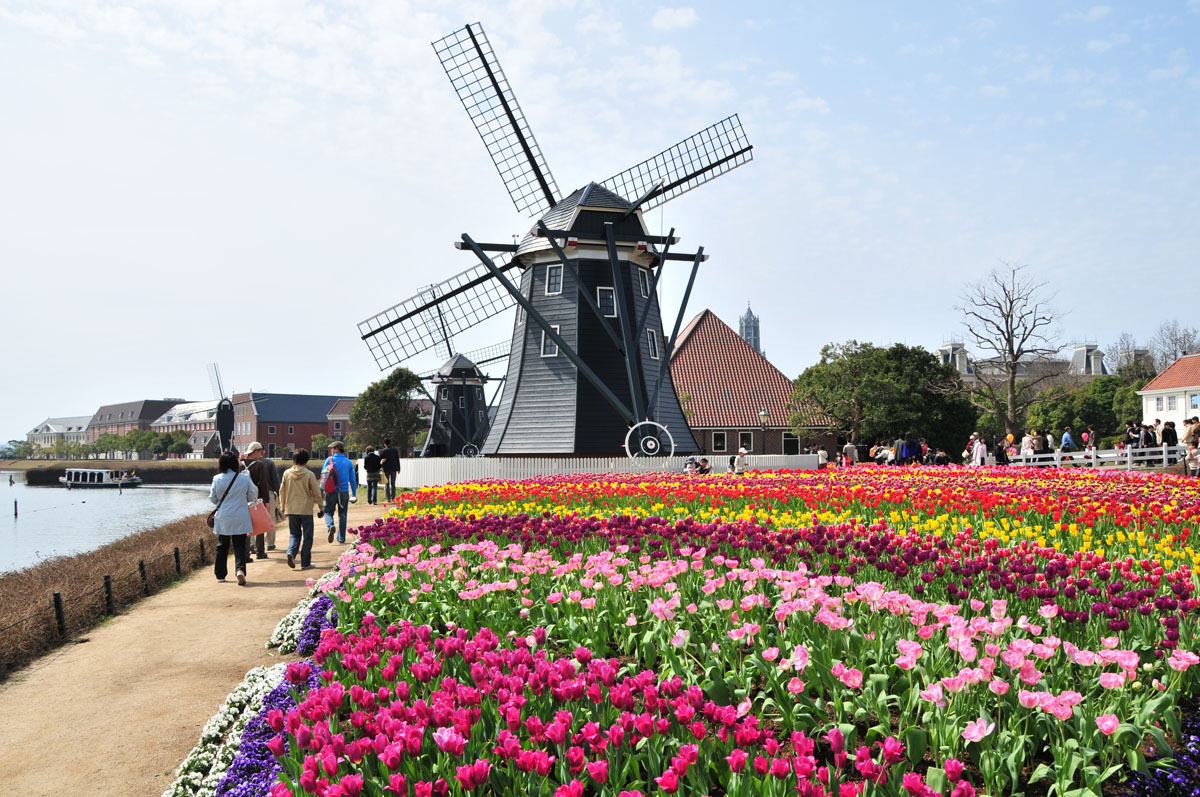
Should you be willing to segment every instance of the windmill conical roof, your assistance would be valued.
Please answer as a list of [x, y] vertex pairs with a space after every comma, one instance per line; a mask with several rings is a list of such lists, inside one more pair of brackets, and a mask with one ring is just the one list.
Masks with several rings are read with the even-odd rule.
[[[540, 218], [548, 230], [568, 229], [576, 209], [582, 207], [626, 211], [633, 207], [633, 203], [595, 182], [590, 182], [562, 199]], [[528, 252], [549, 248], [548, 242], [534, 235], [536, 224], [520, 243], [517, 254], [519, 256]]]
[[444, 379], [477, 379], [482, 380], [484, 377], [478, 366], [462, 354], [455, 354], [452, 358], [442, 365], [437, 372], [437, 377]]

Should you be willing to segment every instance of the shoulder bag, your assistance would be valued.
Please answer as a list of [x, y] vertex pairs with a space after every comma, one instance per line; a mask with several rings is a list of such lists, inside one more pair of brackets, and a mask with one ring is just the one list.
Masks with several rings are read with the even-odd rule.
[[206, 522], [210, 529], [215, 527], [215, 516], [220, 507], [230, 491], [239, 474], [235, 471], [234, 477], [230, 482], [216, 508], [207, 515]]

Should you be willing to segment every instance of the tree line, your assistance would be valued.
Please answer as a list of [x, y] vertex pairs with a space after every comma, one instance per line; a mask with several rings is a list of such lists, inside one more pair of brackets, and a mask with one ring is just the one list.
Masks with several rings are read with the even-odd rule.
[[[1127, 421], [1142, 422], [1142, 402], [1137, 392], [1180, 355], [1200, 350], [1200, 332], [1173, 320], [1162, 323], [1147, 345], [1141, 347], [1133, 336], [1123, 332], [1104, 355], [1110, 374], [1085, 377], [1068, 373], [1068, 362], [1059, 356], [1064, 347], [1055, 325], [1061, 314], [1053, 307], [1054, 293], [1024, 267], [1004, 263], [977, 282], [965, 286], [956, 309], [963, 320], [964, 341], [969, 347], [965, 373], [923, 348], [896, 344], [886, 349], [853, 340], [824, 346], [819, 361], [796, 378], [793, 402], [824, 412], [851, 443], [866, 444], [912, 435], [948, 451], [957, 451], [975, 430], [991, 438], [1012, 434], [1019, 438], [1026, 428], [1060, 431], [1070, 425], [1078, 433], [1093, 425], [1101, 447], [1112, 447]], [[804, 415], [798, 412], [790, 421], [800, 434]]]

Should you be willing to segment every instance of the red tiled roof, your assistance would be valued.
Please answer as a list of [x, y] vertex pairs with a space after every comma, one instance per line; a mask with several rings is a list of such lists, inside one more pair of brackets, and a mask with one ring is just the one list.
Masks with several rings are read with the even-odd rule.
[[1195, 353], [1182, 356], [1161, 372], [1143, 388], [1140, 392], [1168, 389], [1184, 388], [1200, 386], [1200, 353]]
[[[709, 310], [704, 310], [691, 321], [680, 334], [671, 358], [671, 370], [678, 394], [691, 396], [685, 407], [690, 426], [701, 428], [755, 428], [760, 425], [759, 412], [764, 409], [770, 414], [770, 428], [786, 427], [797, 407], [791, 399], [794, 383]], [[802, 410], [806, 427], [830, 428], [834, 423], [806, 405]]]

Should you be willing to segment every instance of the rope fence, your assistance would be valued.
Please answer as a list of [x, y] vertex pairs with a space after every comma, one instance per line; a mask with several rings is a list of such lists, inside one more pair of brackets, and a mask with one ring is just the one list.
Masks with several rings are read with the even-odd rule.
[[155, 593], [187, 574], [212, 562], [211, 541], [200, 539], [185, 548], [175, 547], [171, 551], [148, 560], [139, 560], [136, 568], [129, 572], [104, 575], [102, 582], [67, 595], [57, 591], [47, 596], [45, 607], [0, 627], [0, 682], [16, 668], [26, 665], [42, 654], [63, 644], [73, 637], [94, 627], [103, 620]]

